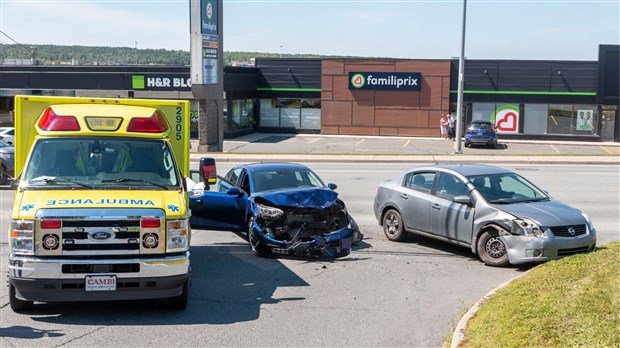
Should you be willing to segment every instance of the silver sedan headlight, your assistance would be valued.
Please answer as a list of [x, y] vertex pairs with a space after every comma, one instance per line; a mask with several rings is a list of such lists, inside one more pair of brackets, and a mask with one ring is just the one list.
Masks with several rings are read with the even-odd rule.
[[540, 237], [544, 236], [544, 233], [540, 227], [533, 221], [524, 217], [523, 219], [514, 219], [512, 222], [512, 226], [511, 233], [515, 235], [520, 235], [530, 237]]

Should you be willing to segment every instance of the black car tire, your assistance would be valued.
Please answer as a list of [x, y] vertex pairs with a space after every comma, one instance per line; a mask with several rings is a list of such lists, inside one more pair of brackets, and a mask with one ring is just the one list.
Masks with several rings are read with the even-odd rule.
[[248, 220], [248, 231], [247, 233], [249, 245], [250, 245], [252, 252], [258, 255], [258, 252], [256, 248], [256, 243], [255, 245], [254, 239], [255, 239], [253, 231], [252, 226], [254, 219], [253, 217], [249, 217]]
[[494, 231], [485, 231], [480, 237], [477, 242], [477, 251], [480, 258], [486, 265], [497, 267], [502, 267], [509, 264], [508, 256], [505, 244], [501, 240], [498, 233]]
[[20, 312], [29, 310], [33, 308], [33, 303], [34, 302], [30, 301], [21, 300], [16, 297], [16, 290], [13, 284], [9, 281], [9, 301], [11, 309], [15, 312]]
[[464, 145], [465, 147], [469, 147], [470, 146], [470, 142], [468, 142], [466, 141]]
[[403, 223], [401, 215], [398, 211], [394, 209], [389, 209], [384, 215], [382, 224], [384, 232], [389, 241], [403, 242], [406, 238], [408, 233], [404, 229]]
[[168, 298], [168, 308], [175, 310], [184, 310], [187, 308], [189, 293], [189, 286], [190, 278], [189, 275], [183, 285], [182, 293], [179, 295], [174, 297]]

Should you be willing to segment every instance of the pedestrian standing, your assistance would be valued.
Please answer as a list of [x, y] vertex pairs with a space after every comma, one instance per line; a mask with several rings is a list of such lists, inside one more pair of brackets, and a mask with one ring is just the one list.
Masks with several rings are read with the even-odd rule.
[[447, 134], [449, 122], [448, 121], [447, 115], [443, 114], [442, 115], [440, 119], [440, 126], [441, 138], [445, 140], [446, 138], [447, 140]]
[[454, 114], [449, 114], [448, 119], [449, 124], [448, 125], [448, 138], [453, 140], [454, 141], [456, 137], [456, 133], [455, 128], [456, 124], [456, 120], [454, 116]]

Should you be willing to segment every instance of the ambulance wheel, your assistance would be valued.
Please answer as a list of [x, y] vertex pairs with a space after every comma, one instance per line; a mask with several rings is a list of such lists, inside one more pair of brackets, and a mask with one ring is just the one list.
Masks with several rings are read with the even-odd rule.
[[16, 297], [16, 290], [12, 283], [9, 280], [9, 301], [11, 309], [15, 312], [20, 312], [29, 310], [33, 308], [33, 303], [34, 302], [30, 301], [21, 300]]
[[189, 293], [189, 280], [190, 282], [189, 276], [184, 283], [182, 291], [183, 292], [179, 295], [174, 297], [168, 298], [168, 307], [174, 310], [184, 310], [187, 308]]

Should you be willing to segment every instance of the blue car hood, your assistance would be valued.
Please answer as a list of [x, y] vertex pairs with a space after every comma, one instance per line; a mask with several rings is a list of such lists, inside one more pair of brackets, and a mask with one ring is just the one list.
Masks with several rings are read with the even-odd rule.
[[333, 190], [326, 188], [306, 188], [302, 189], [290, 189], [264, 192], [253, 195], [254, 200], [261, 198], [267, 200], [275, 205], [280, 206], [299, 208], [326, 208], [336, 203], [338, 194]]
[[571, 225], [586, 224], [586, 220], [580, 212], [580, 211], [559, 201], [551, 200], [542, 202], [520, 203], [501, 205], [495, 205], [497, 208], [514, 215], [519, 218], [529, 218], [535, 221], [541, 226], [566, 226]]

